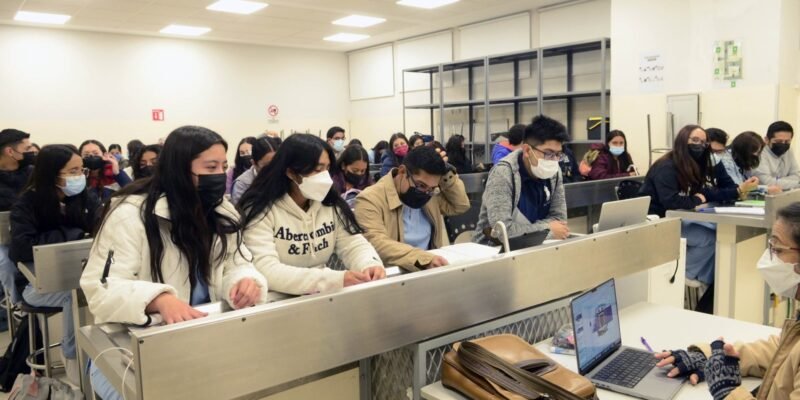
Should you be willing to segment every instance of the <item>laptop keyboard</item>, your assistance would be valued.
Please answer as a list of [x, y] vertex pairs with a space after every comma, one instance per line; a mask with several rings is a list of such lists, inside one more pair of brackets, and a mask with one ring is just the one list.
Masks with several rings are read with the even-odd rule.
[[625, 349], [608, 364], [601, 369], [592, 379], [628, 388], [633, 388], [644, 378], [657, 363], [655, 357], [650, 353], [629, 349]]

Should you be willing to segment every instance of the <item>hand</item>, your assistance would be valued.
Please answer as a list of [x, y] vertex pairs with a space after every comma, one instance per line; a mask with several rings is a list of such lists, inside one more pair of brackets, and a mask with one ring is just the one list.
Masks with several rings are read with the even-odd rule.
[[667, 376], [671, 378], [689, 376], [690, 384], [695, 385], [705, 379], [705, 364], [707, 360], [704, 354], [698, 349], [692, 346], [687, 350], [683, 350], [667, 351], [655, 354], [655, 357], [660, 360], [656, 365], [659, 368], [671, 365], [675, 366], [668, 372]]
[[758, 187], [758, 182], [759, 184], [758, 178], [754, 176], [750, 178], [743, 182], [739, 186], [739, 188], [742, 194], [746, 194], [757, 189]]
[[739, 362], [739, 355], [731, 344], [725, 342], [721, 338], [711, 343], [712, 354], [707, 361], [705, 366], [706, 376], [710, 392], [715, 400], [722, 400], [735, 389], [741, 385], [741, 372]]
[[158, 296], [147, 306], [146, 311], [151, 312], [158, 312], [161, 316], [166, 324], [171, 324], [201, 318], [207, 316], [207, 313], [195, 309], [175, 296], [169, 293], [163, 293]]
[[256, 281], [250, 278], [245, 278], [236, 283], [236, 285], [230, 290], [230, 298], [235, 309], [239, 309], [250, 306], [254, 306], [260, 299], [261, 295], [261, 287], [256, 282]]
[[771, 185], [767, 187], [767, 193], [771, 195], [778, 194], [782, 193], [782, 189], [780, 186], [776, 185]]
[[701, 200], [701, 204], [703, 204], [707, 203], [707, 200], [705, 196], [701, 193], [698, 193], [693, 196], [700, 198], [699, 199]]
[[116, 158], [113, 154], [109, 153], [105, 153], [102, 158], [103, 158], [103, 160], [112, 165], [112, 171], [114, 176], [119, 175], [120, 170], [119, 169], [119, 164]]
[[374, 266], [366, 268], [362, 271], [368, 278], [368, 279], [373, 281], [383, 279], [387, 276], [385, 270], [382, 266]]
[[631, 177], [632, 176], [637, 176], [638, 174], [634, 171], [633, 171], [629, 173]]
[[435, 256], [432, 260], [429, 265], [429, 268], [436, 268], [448, 265], [449, 264], [448, 260], [443, 257], [439, 256]]
[[567, 223], [564, 221], [555, 220], [557, 221], [551, 221], [549, 224], [550, 231], [554, 238], [561, 240], [566, 239], [569, 235], [569, 229]]
[[366, 273], [353, 271], [345, 271], [344, 280], [344, 287], [347, 287], [363, 283], [371, 281], [369, 277]]
[[438, 151], [438, 153], [442, 159], [446, 162], [448, 162], [448, 157], [446, 152], [444, 151]]

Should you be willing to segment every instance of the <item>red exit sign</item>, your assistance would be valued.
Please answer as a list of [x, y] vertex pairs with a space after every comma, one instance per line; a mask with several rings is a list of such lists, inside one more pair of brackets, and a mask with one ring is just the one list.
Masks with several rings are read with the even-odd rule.
[[164, 121], [164, 110], [162, 109], [153, 109], [152, 112], [152, 120], [155, 121]]

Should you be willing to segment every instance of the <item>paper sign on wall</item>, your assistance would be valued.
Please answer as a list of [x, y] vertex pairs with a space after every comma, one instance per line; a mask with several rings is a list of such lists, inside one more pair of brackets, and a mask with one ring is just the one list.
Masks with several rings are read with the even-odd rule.
[[640, 60], [639, 75], [640, 91], [647, 92], [659, 91], [663, 89], [664, 75], [664, 66], [663, 57], [659, 54], [650, 53], [641, 55]]
[[277, 123], [278, 121], [279, 109], [276, 105], [273, 104], [268, 106], [267, 111], [267, 112], [270, 117], [269, 122], [272, 123]]
[[152, 112], [152, 120], [155, 121], [164, 121], [164, 110], [162, 109], [153, 109]]
[[713, 70], [714, 79], [718, 81], [731, 81], [730, 86], [736, 87], [735, 80], [742, 79], [742, 49], [740, 41], [728, 40], [726, 41], [716, 41], [713, 48], [714, 54], [714, 72]]

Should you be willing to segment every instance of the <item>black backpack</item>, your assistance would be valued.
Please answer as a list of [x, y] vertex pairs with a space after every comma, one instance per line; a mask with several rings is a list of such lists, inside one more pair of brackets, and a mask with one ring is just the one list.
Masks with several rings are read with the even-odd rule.
[[[30, 354], [29, 347], [29, 328], [28, 319], [32, 316], [26, 315], [21, 320], [13, 338], [0, 360], [0, 392], [9, 392], [19, 374], [28, 374], [32, 371], [26, 363], [26, 359]], [[35, 335], [37, 342], [36, 348], [42, 347], [38, 324], [35, 324]]]

